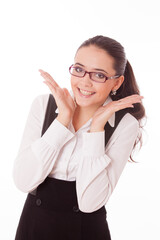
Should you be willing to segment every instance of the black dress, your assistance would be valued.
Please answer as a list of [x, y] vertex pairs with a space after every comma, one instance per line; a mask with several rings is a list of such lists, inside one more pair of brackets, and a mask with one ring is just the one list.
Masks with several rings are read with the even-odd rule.
[[[36, 190], [28, 194], [24, 206], [20, 219], [15, 238], [15, 240], [111, 240], [110, 232], [108, 226], [107, 219], [107, 213], [104, 205], [99, 209], [91, 213], [86, 213], [81, 211], [78, 207], [77, 197], [76, 192], [76, 181], [67, 181], [59, 179], [47, 177], [44, 182], [39, 185]], [[56, 106], [52, 93], [50, 95], [46, 111], [45, 118], [42, 130], [42, 136], [56, 116], [56, 113], [53, 117], [53, 113], [55, 113]], [[105, 132], [107, 133], [105, 136], [105, 144], [106, 144], [116, 128], [122, 117], [127, 113], [126, 109], [116, 112], [115, 127], [110, 127], [107, 121], [105, 128]]]

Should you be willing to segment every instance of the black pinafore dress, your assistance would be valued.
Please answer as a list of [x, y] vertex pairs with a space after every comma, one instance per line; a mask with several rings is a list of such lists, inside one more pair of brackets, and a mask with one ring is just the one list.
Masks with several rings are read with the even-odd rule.
[[[81, 211], [78, 207], [77, 197], [76, 192], [76, 181], [69, 181], [52, 178], [47, 177], [34, 191], [28, 194], [25, 202], [16, 233], [15, 240], [111, 240], [110, 233], [106, 217], [107, 217], [107, 213], [104, 205], [99, 209], [91, 213], [86, 213]], [[52, 94], [50, 94], [46, 111], [45, 118], [42, 130], [42, 136], [47, 129], [55, 118], [56, 116], [55, 110], [57, 107], [54, 99]], [[116, 128], [122, 117], [126, 114], [126, 110], [121, 110], [116, 113], [115, 126], [111, 127], [107, 122], [105, 126], [105, 132], [107, 133], [105, 137], [105, 144], [106, 144]]]

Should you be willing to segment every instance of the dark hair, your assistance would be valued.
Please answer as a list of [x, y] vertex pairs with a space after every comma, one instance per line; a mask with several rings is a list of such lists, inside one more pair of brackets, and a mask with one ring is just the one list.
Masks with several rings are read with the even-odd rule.
[[[81, 48], [93, 45], [97, 47], [106, 51], [109, 55], [113, 57], [114, 61], [114, 66], [113, 66], [116, 72], [116, 75], [124, 75], [124, 80], [122, 84], [118, 90], [117, 91], [116, 95], [110, 95], [113, 101], [118, 100], [125, 97], [133, 94], [137, 94], [140, 95], [139, 87], [138, 86], [134, 75], [133, 70], [129, 62], [126, 58], [126, 54], [125, 53], [124, 48], [120, 43], [115, 40], [111, 38], [100, 35], [98, 35], [83, 42], [80, 46], [77, 51]], [[134, 103], [134, 108], [127, 108], [127, 111], [131, 114], [139, 121], [139, 125], [141, 129], [142, 130], [143, 126], [142, 125], [142, 120], [145, 116], [145, 111], [144, 107], [142, 103], [136, 103], [135, 105]], [[140, 133], [137, 138], [134, 144], [133, 149], [134, 149], [137, 144], [140, 143], [140, 149], [142, 145], [142, 131]], [[132, 152], [130, 156], [131, 161], [133, 161], [132, 154]]]

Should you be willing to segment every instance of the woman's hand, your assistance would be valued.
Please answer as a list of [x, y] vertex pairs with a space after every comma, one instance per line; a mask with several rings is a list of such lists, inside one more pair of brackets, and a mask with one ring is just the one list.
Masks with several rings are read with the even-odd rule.
[[140, 103], [143, 96], [141, 96], [137, 94], [133, 94], [133, 95], [126, 97], [116, 101], [113, 101], [108, 104], [104, 106], [99, 107], [96, 112], [95, 112], [93, 116], [91, 125], [90, 132], [103, 131], [104, 131], [104, 127], [106, 123], [112, 115], [114, 113], [122, 109], [129, 108], [129, 107], [133, 108], [134, 107], [133, 104], [136, 103]]
[[73, 116], [76, 106], [75, 102], [66, 88], [60, 88], [60, 87], [51, 76], [50, 74], [40, 69], [39, 68], [39, 73], [40, 71], [41, 75], [45, 80], [44, 83], [48, 86], [52, 93], [55, 99], [59, 112], [57, 119], [64, 125], [65, 125], [67, 128]]

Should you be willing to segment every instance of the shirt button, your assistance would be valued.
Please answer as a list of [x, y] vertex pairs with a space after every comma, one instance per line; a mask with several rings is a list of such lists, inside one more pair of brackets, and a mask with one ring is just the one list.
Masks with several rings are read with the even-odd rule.
[[74, 206], [73, 209], [74, 212], [78, 212], [79, 210], [80, 209], [76, 206]]
[[41, 205], [41, 199], [37, 199], [36, 201], [36, 205], [39, 206]]

